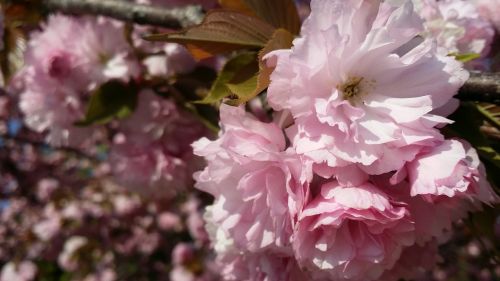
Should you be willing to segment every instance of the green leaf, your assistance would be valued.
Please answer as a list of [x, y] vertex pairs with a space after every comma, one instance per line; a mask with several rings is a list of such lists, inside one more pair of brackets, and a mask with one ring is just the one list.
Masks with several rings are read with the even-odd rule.
[[184, 44], [196, 59], [204, 59], [219, 54], [241, 49], [250, 48], [260, 48], [264, 47], [273, 34], [275, 28], [271, 25], [255, 17], [238, 12], [229, 10], [214, 10], [209, 12], [201, 24], [181, 31], [163, 34], [150, 35], [145, 37], [146, 40], [155, 41], [163, 41]]
[[[246, 76], [240, 75], [239, 74], [240, 80], [233, 79], [230, 84], [227, 85], [231, 92], [239, 98], [231, 101], [230, 103], [235, 105], [242, 104], [250, 100], [266, 89], [270, 83], [270, 76], [274, 68], [272, 67], [268, 67], [263, 59], [265, 55], [272, 51], [280, 49], [287, 49], [292, 46], [293, 36], [291, 33], [284, 29], [277, 29], [264, 48], [259, 52], [258, 59], [258, 72], [247, 73]], [[244, 79], [240, 78], [244, 76]]]
[[496, 127], [500, 129], [500, 107], [493, 104], [481, 103], [476, 105], [480, 113], [486, 118], [489, 123]]
[[242, 81], [237, 83], [227, 84], [227, 86], [233, 94], [239, 97], [228, 102], [233, 105], [238, 105], [243, 103], [247, 101], [256, 96], [259, 92], [256, 91], [258, 84], [258, 72]]
[[245, 52], [247, 53], [242, 53], [234, 57], [227, 62], [220, 73], [207, 96], [201, 101], [197, 102], [206, 104], [213, 103], [217, 102], [228, 96], [232, 95], [232, 93], [228, 86], [229, 83], [239, 76], [241, 76], [245, 69], [249, 69], [251, 70], [255, 69], [255, 74], [257, 70], [254, 66], [257, 61], [257, 53], [253, 52]]
[[95, 124], [104, 124], [115, 118], [124, 118], [130, 115], [136, 109], [138, 95], [135, 85], [126, 84], [118, 80], [112, 80], [100, 86], [91, 96], [84, 119], [75, 123], [76, 126], [89, 126]]
[[457, 60], [464, 63], [474, 60], [481, 57], [481, 55], [476, 53], [465, 53], [461, 54], [457, 53], [450, 53], [449, 56], [454, 56], [456, 60]]
[[219, 101], [226, 97], [231, 97], [231, 100], [227, 102], [234, 105], [242, 104], [248, 101], [263, 91], [269, 86], [270, 78], [273, 68], [267, 66], [263, 60], [264, 56], [273, 50], [290, 48], [292, 45], [293, 35], [285, 29], [277, 29], [274, 33], [272, 37], [261, 50], [258, 54], [254, 53], [243, 53], [228, 61], [219, 75], [208, 95], [203, 100], [197, 103], [214, 103]]

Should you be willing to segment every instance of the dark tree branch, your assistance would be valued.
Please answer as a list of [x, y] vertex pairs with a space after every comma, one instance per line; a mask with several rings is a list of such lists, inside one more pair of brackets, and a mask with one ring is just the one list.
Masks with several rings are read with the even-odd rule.
[[43, 0], [43, 5], [50, 11], [54, 11], [71, 14], [84, 15], [101, 15], [124, 21], [161, 27], [172, 28], [179, 28], [189, 26], [200, 23], [203, 18], [203, 13], [201, 7], [197, 6], [190, 6], [168, 9], [146, 5], [137, 4], [125, 1], [107, 0]]
[[471, 72], [471, 75], [469, 79], [460, 90], [457, 98], [463, 101], [474, 101], [492, 103], [496, 104], [500, 104], [500, 73], [489, 73]]
[[[173, 28], [177, 28], [189, 26], [200, 23], [203, 18], [203, 13], [200, 7], [196, 6], [189, 6], [185, 7], [168, 9], [145, 5], [136, 4], [127, 1], [109, 0], [43, 0], [43, 4], [50, 11], [84, 15], [86, 14], [106, 16], [120, 20], [140, 24], [144, 24], [161, 27]], [[457, 96], [457, 98], [463, 101], [474, 101], [500, 104], [500, 73], [484, 73], [472, 72], [470, 78], [460, 90]]]
[[[0, 135], [0, 136], [3, 140], [12, 141], [15, 143], [20, 144], [29, 144], [36, 147], [41, 147], [48, 146], [49, 144], [45, 142], [39, 140], [31, 139], [30, 137], [26, 136], [20, 136]], [[95, 156], [87, 154], [82, 150], [76, 148], [66, 147], [51, 147], [60, 151], [64, 151], [87, 159], [93, 162], [98, 163], [99, 161]], [[2, 148], [0, 148], [1, 152]]]

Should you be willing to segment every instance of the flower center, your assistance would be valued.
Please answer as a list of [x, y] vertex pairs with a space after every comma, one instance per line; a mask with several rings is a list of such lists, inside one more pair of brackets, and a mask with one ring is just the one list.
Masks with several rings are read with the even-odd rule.
[[51, 77], [56, 78], [63, 78], [67, 76], [71, 70], [71, 63], [69, 57], [66, 55], [58, 55], [53, 57], [52, 57], [49, 62], [49, 67], [48, 72]]
[[348, 78], [344, 83], [337, 85], [337, 89], [342, 93], [342, 99], [349, 101], [353, 105], [354, 105], [362, 101], [362, 97], [366, 95], [368, 89], [374, 85], [375, 81], [368, 81], [363, 77], [358, 77], [354, 76]]
[[360, 85], [360, 84], [363, 79], [362, 77], [352, 77], [347, 80], [347, 82], [342, 85], [341, 84], [340, 90], [342, 91], [344, 99], [348, 100], [356, 96], [361, 92]]

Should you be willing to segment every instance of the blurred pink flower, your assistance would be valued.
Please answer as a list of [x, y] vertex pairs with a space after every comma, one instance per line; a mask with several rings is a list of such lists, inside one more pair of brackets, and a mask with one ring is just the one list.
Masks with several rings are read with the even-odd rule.
[[76, 146], [88, 138], [90, 129], [74, 127], [74, 122], [82, 119], [84, 115], [84, 101], [90, 90], [110, 79], [121, 79], [127, 81], [139, 74], [139, 64], [136, 58], [130, 57], [131, 49], [124, 37], [122, 25], [102, 18], [77, 18], [58, 15], [51, 15], [41, 31], [32, 32], [25, 56], [25, 66], [18, 74], [16, 79], [23, 83], [20, 105], [21, 109], [25, 115], [26, 124], [32, 129], [38, 132], [48, 132], [47, 138], [48, 142], [54, 145], [67, 145]]
[[164, 45], [162, 50], [164, 54], [150, 56], [144, 59], [144, 63], [148, 70], [148, 73], [154, 76], [170, 76], [175, 74], [179, 74], [188, 73], [194, 69], [196, 65], [196, 61], [194, 59], [186, 49], [182, 45], [174, 43], [168, 43]]
[[222, 277], [227, 281], [298, 281], [311, 280], [320, 281], [320, 279], [311, 279], [306, 273], [302, 272], [296, 262], [293, 258], [277, 256], [269, 253], [261, 253], [257, 254], [253, 253], [244, 253], [238, 254], [235, 253], [219, 257], [218, 261], [222, 268]]
[[4, 265], [1, 272], [0, 277], [0, 281], [30, 281], [35, 279], [37, 272], [37, 267], [33, 262], [29, 261], [22, 261], [17, 264], [13, 262], [9, 262]]
[[62, 214], [63, 218], [72, 220], [77, 221], [81, 221], [83, 218], [85, 214], [85, 209], [84, 211], [81, 205], [81, 202], [77, 202], [73, 201], [74, 202], [69, 202], [65, 205], [61, 211], [61, 216]]
[[302, 26], [301, 36], [295, 40], [293, 49], [275, 51], [267, 56], [268, 63], [276, 66], [268, 92], [269, 104], [276, 110], [290, 110], [296, 123], [286, 130], [297, 152], [308, 156], [317, 163], [324, 163], [331, 167], [341, 167], [354, 163], [369, 174], [380, 174], [399, 169], [407, 161], [411, 161], [423, 146], [432, 146], [443, 137], [434, 126], [449, 122], [446, 118], [432, 114], [433, 110], [446, 105], [468, 77], [468, 73], [452, 58], [438, 55], [431, 38], [420, 42], [414, 38], [423, 30], [422, 21], [414, 11], [410, 0], [399, 6], [392, 6], [387, 2], [355, 0], [351, 1], [329, 0], [312, 0], [311, 4], [312, 12]]
[[42, 201], [46, 201], [50, 199], [50, 197], [53, 193], [53, 192], [59, 188], [59, 183], [56, 179], [50, 178], [45, 178], [47, 179], [43, 179], [38, 182], [37, 191], [37, 195], [38, 199]]
[[178, 243], [174, 248], [172, 252], [172, 256], [171, 260], [172, 260], [174, 265], [181, 265], [185, 264], [189, 262], [195, 258], [194, 246], [192, 244], [184, 243]]
[[183, 111], [172, 101], [158, 96], [150, 90], [141, 92], [138, 106], [134, 114], [120, 122], [120, 130], [124, 135], [124, 139], [114, 143], [111, 148], [110, 161], [114, 176], [118, 182], [128, 188], [148, 196], [172, 197], [176, 191], [184, 190], [192, 185], [192, 172], [199, 168], [201, 163], [199, 158], [194, 157], [190, 143], [206, 134], [206, 130], [203, 125], [192, 116]]
[[49, 241], [57, 235], [60, 231], [62, 227], [62, 220], [61, 215], [54, 204], [47, 204], [43, 210], [44, 214], [44, 219], [40, 221], [33, 225], [33, 232], [40, 240], [45, 241]]
[[177, 230], [181, 228], [181, 218], [177, 214], [169, 212], [163, 212], [158, 215], [157, 222], [159, 228], [166, 231]]
[[404, 203], [393, 200], [380, 189], [369, 183], [358, 186], [341, 186], [335, 181], [322, 186], [320, 194], [307, 205], [300, 216], [293, 242], [296, 258], [300, 264], [308, 267], [316, 276], [333, 280], [339, 280], [344, 279], [365, 281], [378, 279], [385, 270], [391, 269], [399, 258], [404, 248], [413, 245], [415, 240], [414, 233], [414, 226], [409, 212]]
[[187, 174], [187, 167], [183, 160], [168, 154], [161, 143], [156, 142], [140, 144], [142, 143], [127, 142], [123, 144], [114, 144], [111, 151], [110, 160], [116, 181], [125, 187], [138, 192], [147, 196], [172, 197], [176, 191], [186, 187], [186, 183], [190, 180]]
[[417, 10], [425, 21], [424, 25], [429, 35], [436, 39], [441, 52], [444, 56], [451, 53], [462, 54], [474, 53], [486, 56], [489, 52], [494, 35], [494, 30], [488, 20], [481, 17], [475, 5], [469, 1], [459, 0], [445, 0], [441, 1], [431, 0], [413, 0], [422, 4], [416, 6], [422, 8]]
[[201, 203], [199, 199], [193, 196], [188, 199], [188, 201], [183, 204], [183, 211], [187, 214], [186, 225], [189, 232], [191, 236], [198, 245], [203, 245], [209, 242], [209, 238], [207, 233], [205, 229], [205, 223], [203, 219], [203, 215], [202, 210]]
[[20, 98], [20, 109], [24, 113], [25, 117], [24, 121], [28, 127], [39, 133], [47, 132], [46, 140], [51, 144], [57, 146], [76, 146], [84, 142], [91, 133], [92, 128], [82, 128], [74, 126], [74, 122], [81, 120], [84, 116], [84, 107], [79, 92], [67, 86], [59, 84], [58, 82], [48, 78], [39, 73], [35, 73], [33, 76], [25, 77], [25, 81], [29, 86], [25, 88]]
[[141, 206], [142, 201], [141, 203], [140, 197], [129, 194], [120, 194], [113, 197], [112, 200], [114, 208], [114, 209], [118, 215], [123, 216], [130, 214]]
[[406, 180], [395, 185], [391, 185], [387, 179], [376, 180], [378, 186], [382, 186], [394, 199], [404, 203], [410, 214], [413, 222], [416, 241], [418, 245], [422, 246], [435, 238], [440, 243], [445, 242], [449, 237], [451, 233], [453, 224], [461, 219], [465, 218], [468, 214], [468, 212], [476, 210], [480, 207], [476, 205], [477, 202], [455, 196], [456, 197], [439, 196], [430, 201], [426, 197], [421, 195], [413, 196], [410, 195], [410, 186]]
[[196, 281], [196, 275], [188, 269], [182, 266], [176, 265], [175, 265], [169, 274], [169, 277], [171, 281]]
[[438, 251], [438, 243], [435, 241], [431, 241], [422, 246], [415, 245], [405, 248], [401, 254], [400, 258], [396, 263], [393, 268], [385, 272], [379, 280], [384, 281], [397, 281], [402, 279], [407, 280], [421, 280], [419, 278], [424, 277], [428, 271], [436, 267], [436, 264], [440, 259]]
[[492, 22], [499, 33], [500, 31], [500, 4], [498, 0], [474, 0], [475, 5], [476, 4], [478, 11], [482, 17]]
[[79, 258], [77, 253], [80, 249], [88, 244], [88, 240], [86, 237], [78, 236], [74, 236], [65, 241], [63, 252], [59, 253], [58, 262], [59, 266], [65, 270], [71, 272], [77, 270], [79, 264], [78, 263]]
[[85, 277], [82, 281], [113, 281], [117, 280], [117, 274], [113, 269], [107, 268], [95, 274], [91, 274]]
[[[102, 18], [78, 18], [59, 15], [51, 15], [41, 32], [36, 32], [31, 35], [25, 61], [27, 67], [26, 71], [40, 72], [62, 84], [73, 87], [77, 91], [91, 88], [92, 86], [113, 78], [126, 80], [139, 74], [139, 65], [137, 59], [130, 57], [131, 49], [123, 34], [123, 24]], [[23, 73], [30, 76], [30, 73]]]
[[133, 229], [134, 237], [135, 238], [138, 251], [146, 255], [151, 255], [158, 247], [159, 246], [160, 234], [156, 232], [148, 232], [145, 230], [137, 227]]

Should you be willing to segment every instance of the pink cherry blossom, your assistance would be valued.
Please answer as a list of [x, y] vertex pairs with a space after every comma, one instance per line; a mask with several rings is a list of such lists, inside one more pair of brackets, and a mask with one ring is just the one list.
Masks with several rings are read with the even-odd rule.
[[113, 174], [116, 178], [117, 182], [130, 189], [141, 193], [148, 196], [153, 196], [172, 197], [176, 190], [186, 188], [186, 183], [190, 181], [188, 170], [185, 162], [180, 158], [170, 155], [163, 144], [159, 142], [139, 142], [130, 141], [120, 144], [114, 144], [111, 151], [110, 160], [113, 170]]
[[159, 228], [166, 231], [180, 229], [181, 227], [181, 219], [177, 214], [168, 212], [163, 212], [158, 215], [157, 222]]
[[497, 30], [498, 31], [500, 31], [500, 3], [496, 0], [475, 0], [474, 3], [476, 4], [478, 11], [482, 17], [491, 21]]
[[305, 208], [300, 216], [293, 242], [296, 257], [299, 263], [307, 267], [318, 276], [335, 280], [376, 280], [387, 270], [392, 268], [399, 258], [404, 248], [413, 245], [415, 240], [414, 233], [414, 226], [409, 211], [404, 203], [393, 200], [380, 189], [369, 183], [358, 186], [343, 186], [336, 182], [331, 182], [322, 186], [321, 191]]
[[77, 252], [83, 247], [88, 244], [88, 238], [80, 236], [75, 236], [68, 239], [65, 243], [63, 252], [59, 255], [58, 260], [59, 265], [66, 271], [73, 271], [77, 270], [78, 265], [78, 261]]
[[139, 197], [137, 196], [125, 194], [120, 194], [115, 196], [112, 200], [113, 206], [117, 214], [123, 216], [129, 214], [130, 214], [141, 206], [141, 202]]
[[26, 66], [18, 73], [16, 78], [22, 85], [20, 107], [25, 115], [25, 122], [32, 129], [41, 133], [47, 132], [47, 139], [49, 143], [57, 146], [64, 145], [76, 146], [88, 139], [92, 129], [75, 127], [74, 123], [82, 119], [85, 113], [85, 102], [90, 91], [100, 84], [110, 79], [121, 79], [126, 81], [139, 75], [139, 64], [137, 59], [130, 57], [131, 49], [124, 37], [122, 25], [102, 18], [74, 18], [58, 15], [49, 16], [47, 23], [43, 25], [41, 31], [32, 33], [25, 55]]
[[79, 93], [71, 88], [61, 84], [37, 72], [33, 77], [27, 76], [24, 81], [30, 85], [22, 92], [19, 107], [25, 115], [24, 121], [28, 127], [40, 133], [47, 132], [46, 141], [53, 145], [59, 146], [63, 145], [76, 146], [84, 142], [93, 130], [89, 128], [82, 128], [74, 126], [74, 122], [78, 121], [83, 119], [84, 115], [85, 106], [82, 101]]
[[481, 17], [475, 5], [469, 1], [459, 0], [446, 0], [442, 1], [430, 0], [413, 0], [416, 2], [424, 2], [419, 5], [422, 9], [418, 12], [425, 20], [425, 24], [426, 31], [429, 35], [437, 39], [438, 46], [443, 54], [456, 53], [461, 54], [474, 53], [486, 56], [489, 52], [494, 34], [494, 30], [488, 20]]
[[57, 235], [60, 231], [62, 227], [62, 218], [54, 204], [49, 204], [44, 207], [43, 213], [45, 218], [37, 222], [33, 226], [33, 232], [40, 240], [45, 241], [49, 241]]
[[168, 43], [163, 46], [162, 50], [164, 54], [160, 54], [147, 57], [144, 61], [149, 73], [154, 76], [169, 76], [173, 75], [177, 73], [179, 74], [188, 73], [194, 69], [196, 65], [196, 61], [194, 59], [186, 49], [186, 48], [179, 44], [173, 43]]
[[117, 280], [117, 274], [114, 270], [109, 268], [104, 268], [106, 269], [101, 270], [95, 274], [90, 274], [83, 279], [82, 281], [113, 281]]
[[305, 199], [306, 193], [305, 189], [307, 176], [306, 165], [299, 157], [284, 152], [285, 140], [281, 129], [275, 123], [264, 123], [257, 120], [252, 115], [245, 113], [243, 108], [222, 105], [220, 109], [221, 113], [221, 122], [223, 129], [218, 139], [214, 141], [202, 139], [194, 143], [195, 154], [205, 157], [208, 163], [204, 171], [195, 173], [196, 187], [211, 194], [216, 198], [212, 208], [212, 220], [231, 235], [237, 246], [250, 251], [261, 251], [265, 249], [289, 252], [289, 246], [292, 230], [292, 224]]
[[385, 272], [378, 280], [389, 281], [397, 281], [402, 279], [407, 280], [421, 280], [419, 278], [424, 277], [426, 272], [434, 268], [439, 260], [438, 247], [438, 243], [434, 240], [422, 246], [418, 245], [417, 244], [404, 249], [399, 259], [396, 263], [393, 268]]
[[331, 167], [342, 167], [354, 164], [368, 174], [380, 174], [398, 169], [413, 159], [423, 146], [432, 146], [443, 137], [434, 126], [450, 122], [441, 116], [433, 114], [433, 110], [447, 105], [468, 76], [459, 63], [450, 58], [438, 54], [432, 39], [420, 41], [416, 37], [423, 29], [422, 21], [414, 11], [410, 0], [399, 6], [392, 6], [388, 2], [355, 0], [351, 1], [339, 1], [313, 0], [311, 4], [312, 12], [303, 25], [300, 37], [294, 41], [293, 49], [276, 51], [267, 56], [268, 63], [276, 66], [268, 92], [269, 103], [276, 111], [289, 110], [296, 123], [286, 130], [297, 152], [308, 156], [319, 164], [323, 163]]
[[17, 264], [13, 262], [9, 262], [3, 266], [0, 276], [0, 281], [29, 281], [34, 280], [37, 272], [37, 268], [35, 264], [30, 261], [23, 261]]
[[59, 183], [56, 179], [50, 178], [45, 178], [47, 179], [43, 179], [38, 183], [37, 190], [37, 198], [43, 201], [47, 201], [51, 198], [50, 197], [54, 192], [56, 190], [59, 188]]
[[199, 246], [208, 244], [209, 240], [208, 233], [206, 232], [204, 219], [203, 218], [203, 210], [201, 206], [201, 203], [199, 199], [195, 197], [191, 197], [182, 205], [182, 211], [187, 215], [186, 224], [187, 228], [191, 236]]
[[124, 37], [121, 24], [102, 18], [72, 18], [60, 15], [55, 15], [49, 17], [41, 32], [35, 32], [31, 36], [26, 54], [26, 64], [28, 68], [34, 68], [33, 71], [42, 73], [53, 79], [79, 89], [92, 86], [112, 78], [122, 79], [126, 80], [131, 77], [138, 75], [138, 62], [130, 56], [131, 49]]
[[189, 262], [195, 258], [194, 247], [193, 245], [186, 243], [178, 243], [174, 248], [172, 252], [172, 260], [175, 265], [180, 265], [185, 264]]
[[[271, 254], [260, 254], [245, 253], [238, 255], [230, 255], [222, 257], [219, 261], [223, 266], [222, 277], [227, 281], [293, 281], [312, 280], [306, 273], [302, 272], [294, 259], [292, 258], [276, 256]], [[319, 281], [319, 279], [313, 279]]]
[[445, 242], [449, 238], [454, 223], [466, 217], [470, 211], [478, 210], [477, 202], [456, 196], [455, 197], [439, 196], [430, 201], [425, 197], [421, 195], [413, 196], [410, 195], [410, 185], [406, 180], [394, 185], [390, 183], [388, 178], [385, 176], [380, 178], [374, 179], [378, 186], [383, 187], [394, 199], [405, 203], [414, 224], [414, 231], [417, 244], [421, 246], [436, 238], [439, 243]]
[[110, 160], [113, 172], [119, 183], [129, 188], [150, 195], [168, 197], [174, 195], [176, 190], [183, 190], [192, 184], [191, 173], [200, 167], [200, 160], [194, 157], [190, 143], [206, 134], [206, 130], [201, 123], [192, 116], [183, 111], [172, 101], [161, 97], [150, 91], [143, 91], [140, 95], [138, 108], [131, 116], [121, 121], [119, 127], [125, 138], [114, 143], [111, 149]]
[[469, 197], [487, 203], [494, 203], [498, 198], [487, 181], [484, 167], [481, 163], [475, 149], [463, 141], [451, 139], [445, 141], [428, 152], [417, 156], [417, 158], [407, 166], [409, 180], [411, 185], [411, 196], [426, 195], [454, 197]]
[[[269, 252], [253, 253], [237, 249], [233, 239], [227, 235], [226, 231], [220, 227], [214, 220], [213, 206], [208, 206], [205, 218], [207, 222], [207, 230], [210, 235], [214, 250], [217, 254], [217, 263], [223, 280], [230, 281], [292, 281], [313, 280], [307, 273], [302, 271], [294, 258], [274, 254]], [[316, 281], [325, 281], [327, 280], [313, 279]]]

